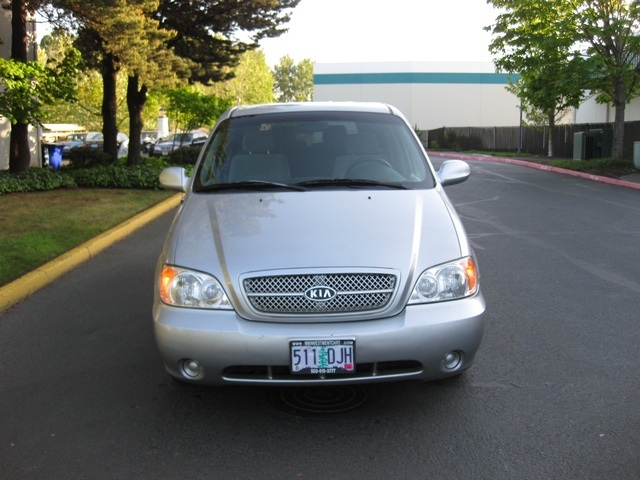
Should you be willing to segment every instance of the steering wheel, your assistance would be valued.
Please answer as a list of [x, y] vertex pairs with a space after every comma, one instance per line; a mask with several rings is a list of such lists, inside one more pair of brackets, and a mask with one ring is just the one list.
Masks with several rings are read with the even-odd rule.
[[348, 178], [353, 171], [359, 167], [369, 164], [372, 166], [376, 165], [385, 167], [395, 171], [389, 162], [381, 158], [367, 158], [356, 161], [352, 164], [349, 167], [345, 173], [345, 176]]

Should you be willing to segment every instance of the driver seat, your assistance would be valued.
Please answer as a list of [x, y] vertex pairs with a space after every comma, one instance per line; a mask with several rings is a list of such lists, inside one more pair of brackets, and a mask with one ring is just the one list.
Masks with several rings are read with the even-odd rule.
[[348, 135], [346, 141], [346, 154], [336, 157], [333, 170], [333, 178], [344, 178], [349, 169], [356, 163], [369, 158], [382, 158], [381, 153], [376, 136], [372, 133], [367, 132]]

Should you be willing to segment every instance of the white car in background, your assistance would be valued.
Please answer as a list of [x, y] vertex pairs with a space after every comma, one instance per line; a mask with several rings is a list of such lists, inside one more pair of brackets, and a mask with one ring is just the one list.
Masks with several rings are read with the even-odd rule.
[[153, 146], [152, 153], [153, 156], [164, 156], [169, 155], [169, 153], [181, 147], [187, 147], [202, 146], [206, 141], [208, 137], [204, 132], [197, 131], [186, 133], [175, 133], [164, 139], [160, 140]]

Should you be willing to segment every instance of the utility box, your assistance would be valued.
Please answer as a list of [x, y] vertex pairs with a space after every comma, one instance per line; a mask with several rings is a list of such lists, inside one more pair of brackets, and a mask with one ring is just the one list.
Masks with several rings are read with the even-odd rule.
[[638, 169], [640, 169], [640, 142], [638, 141], [637, 141], [633, 143], [633, 158], [634, 166]]
[[575, 132], [574, 137], [573, 160], [585, 160], [611, 157], [613, 133], [613, 130], [592, 130], [591, 131]]

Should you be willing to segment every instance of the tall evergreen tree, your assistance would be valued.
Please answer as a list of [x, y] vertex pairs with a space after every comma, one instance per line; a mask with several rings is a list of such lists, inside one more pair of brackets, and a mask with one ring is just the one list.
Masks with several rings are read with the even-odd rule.
[[[233, 71], [227, 67], [236, 67], [242, 53], [257, 48], [259, 40], [279, 36], [287, 30], [282, 26], [289, 21], [290, 16], [287, 12], [298, 4], [300, 0], [254, 0], [232, 1], [196, 0], [187, 2], [180, 0], [160, 0], [157, 17], [162, 27], [177, 32], [176, 36], [168, 43], [176, 54], [193, 62], [191, 69], [190, 80], [206, 83], [224, 80], [233, 76]], [[240, 33], [250, 34], [248, 41], [241, 41], [236, 37]]]
[[[104, 151], [110, 154], [115, 161], [118, 152], [117, 137], [118, 130], [117, 119], [118, 100], [116, 94], [117, 76], [122, 69], [129, 75], [126, 99], [130, 114], [130, 145], [129, 164], [138, 163], [140, 151], [140, 135], [142, 128], [142, 109], [145, 103], [148, 88], [144, 81], [152, 83], [159, 77], [166, 78], [175, 78], [174, 67], [176, 62], [172, 53], [167, 47], [167, 41], [173, 36], [172, 32], [158, 28], [158, 22], [151, 18], [158, 7], [158, 0], [58, 0], [57, 6], [72, 14], [80, 24], [77, 44], [89, 65], [100, 70], [103, 80], [103, 94], [102, 111], [103, 119]], [[166, 62], [159, 66], [160, 61]]]
[[[213, 82], [233, 77], [232, 67], [236, 66], [242, 53], [256, 48], [259, 39], [277, 36], [284, 32], [280, 25], [288, 21], [289, 17], [284, 11], [297, 5], [300, 0], [255, 0], [224, 2], [209, 0], [184, 1], [172, 0], [76, 0], [54, 0], [57, 6], [70, 13], [82, 24], [81, 43], [96, 53], [104, 80], [104, 99], [103, 104], [105, 151], [115, 156], [117, 128], [115, 122], [117, 103], [115, 97], [115, 79], [120, 69], [125, 69], [129, 77], [127, 100], [131, 117], [129, 164], [137, 163], [138, 159], [141, 124], [140, 115], [145, 103], [149, 86], [175, 75], [185, 76], [192, 82]], [[250, 32], [250, 42], [239, 41], [235, 36], [242, 32]], [[82, 48], [87, 58], [92, 58], [87, 48]]]

